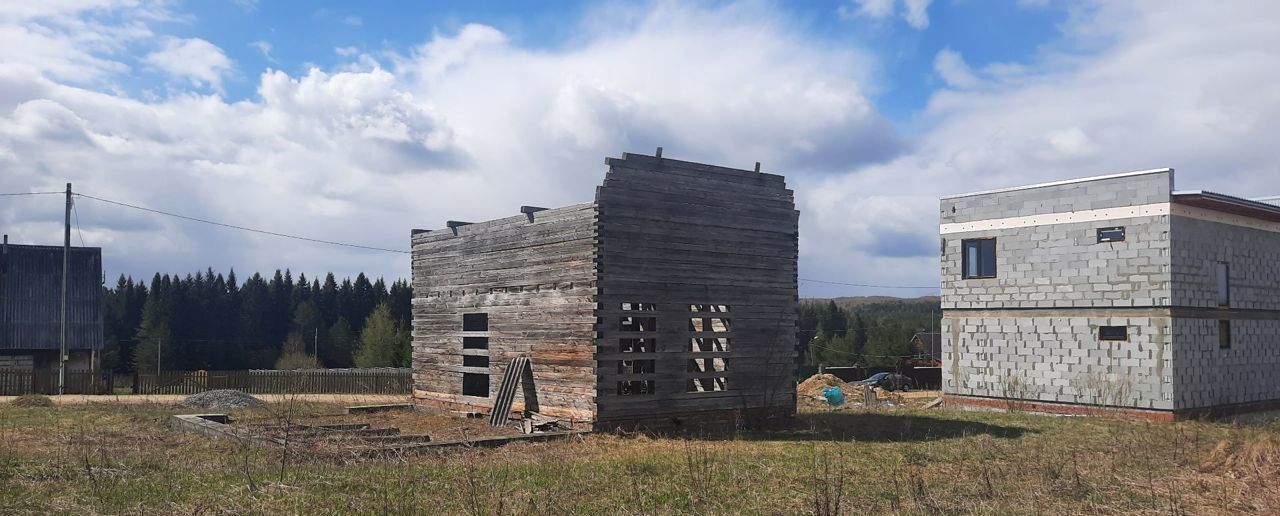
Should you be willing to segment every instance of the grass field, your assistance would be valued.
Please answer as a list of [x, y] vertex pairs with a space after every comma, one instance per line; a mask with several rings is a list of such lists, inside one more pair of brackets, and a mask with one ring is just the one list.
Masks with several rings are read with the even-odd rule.
[[[828, 412], [815, 405], [806, 407], [791, 424], [767, 429], [742, 429], [729, 435], [674, 437], [595, 435], [569, 441], [515, 444], [496, 449], [460, 449], [387, 459], [364, 459], [311, 449], [265, 450], [168, 430], [168, 418], [176, 409], [158, 405], [89, 405], [46, 408], [0, 407], [0, 514], [241, 514], [245, 513], [368, 514], [709, 514], [1020, 513], [1273, 514], [1280, 510], [1280, 426], [1192, 422], [1165, 424], [1030, 415], [914, 409]], [[339, 413], [338, 405], [304, 404], [288, 416], [303, 422]], [[283, 418], [282, 404], [264, 410], [232, 412], [243, 420]], [[431, 423], [437, 432], [459, 432], [448, 419]], [[458, 419], [458, 428], [476, 423]]]

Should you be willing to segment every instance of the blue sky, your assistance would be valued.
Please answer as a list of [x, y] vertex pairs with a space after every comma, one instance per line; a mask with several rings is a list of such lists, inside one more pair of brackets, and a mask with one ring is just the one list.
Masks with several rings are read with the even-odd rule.
[[[175, 36], [202, 38], [218, 45], [244, 70], [280, 69], [292, 74], [305, 73], [312, 65], [330, 69], [345, 61], [336, 49], [353, 49], [374, 54], [387, 51], [404, 52], [433, 34], [455, 32], [468, 23], [484, 24], [502, 31], [521, 47], [549, 51], [577, 44], [573, 23], [600, 5], [592, 2], [566, 1], [532, 2], [441, 1], [437, 2], [258, 2], [212, 1], [191, 4], [184, 11], [192, 17], [163, 25]], [[1066, 18], [1065, 8], [1056, 5], [1020, 6], [1013, 2], [979, 1], [947, 1], [930, 3], [928, 28], [916, 29], [899, 15], [880, 18], [857, 14], [857, 3], [845, 0], [777, 4], [798, 30], [826, 44], [866, 48], [880, 56], [877, 107], [897, 124], [909, 124], [941, 82], [934, 72], [933, 61], [936, 53], [947, 47], [964, 54], [974, 67], [993, 62], [1020, 62], [1032, 57], [1040, 46], [1058, 39], [1057, 25]], [[241, 72], [224, 84], [229, 101], [255, 97], [258, 77]], [[163, 88], [163, 73], [139, 77], [136, 89]]]
[[[759, 160], [766, 172], [785, 174], [801, 211], [801, 278], [802, 296], [936, 293], [938, 197], [954, 193], [1165, 166], [1176, 168], [1178, 187], [1247, 195], [1280, 194], [1280, 160], [1272, 150], [1280, 125], [1280, 95], [1262, 85], [1280, 83], [1280, 3], [1151, 2], [1144, 0], [923, 0], [551, 2], [318, 2], [135, 0], [70, 0], [62, 2], [10, 2], [0, 11], [0, 192], [57, 190], [70, 180], [85, 194], [228, 223], [323, 239], [398, 249], [407, 247], [409, 229], [442, 227], [445, 220], [482, 220], [512, 215], [520, 205], [554, 206], [589, 201], [603, 175], [602, 158], [663, 147], [669, 157], [749, 168]], [[309, 244], [193, 223], [81, 199], [76, 237], [104, 249], [107, 276], [218, 270], [365, 273], [393, 278], [409, 275], [403, 254]], [[57, 243], [61, 237], [61, 205], [45, 197], [0, 197], [0, 225], [16, 242]]]

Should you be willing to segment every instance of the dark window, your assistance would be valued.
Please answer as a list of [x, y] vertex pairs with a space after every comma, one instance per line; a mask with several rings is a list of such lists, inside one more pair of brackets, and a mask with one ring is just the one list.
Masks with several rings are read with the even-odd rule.
[[1219, 345], [1220, 349], [1227, 349], [1231, 348], [1231, 343], [1232, 339], [1231, 334], [1231, 326], [1229, 320], [1218, 320], [1218, 329]]
[[724, 318], [691, 318], [688, 327], [689, 331], [702, 332], [728, 332], [730, 327], [730, 319]]
[[730, 339], [726, 337], [720, 338], [690, 338], [690, 351], [697, 352], [723, 352], [728, 350]]
[[617, 396], [631, 395], [653, 394], [655, 387], [654, 381], [650, 380], [634, 380], [630, 381], [621, 381], [617, 382]]
[[656, 317], [640, 317], [622, 316], [620, 322], [620, 331], [656, 331]]
[[727, 390], [727, 382], [726, 378], [720, 377], [715, 378], [707, 378], [689, 379], [687, 383], [687, 392], [693, 393], [698, 392], [715, 392]]
[[962, 241], [962, 260], [963, 278], [994, 278], [996, 274], [996, 241], [993, 237], [986, 239], [971, 239]]
[[489, 337], [463, 337], [463, 349], [488, 349], [489, 343]]
[[1127, 330], [1127, 326], [1101, 326], [1099, 330], [1099, 339], [1105, 341], [1124, 341], [1128, 340]]
[[487, 313], [471, 313], [463, 315], [463, 331], [488, 331], [488, 324]]
[[726, 370], [726, 364], [724, 358], [699, 358], [695, 359], [688, 359], [686, 372], [704, 373], [717, 372], [722, 372]]
[[624, 338], [619, 340], [620, 351], [626, 353], [645, 353], [655, 351], [655, 340], [646, 338]]
[[489, 397], [489, 375], [480, 373], [463, 373], [462, 388], [462, 394], [466, 396], [485, 397]]
[[1125, 227], [1121, 226], [1119, 227], [1110, 227], [1097, 229], [1097, 243], [1117, 242], [1121, 242], [1125, 240]]
[[695, 312], [702, 312], [725, 313], [729, 312], [729, 305], [690, 305], [690, 311]]
[[1219, 307], [1226, 307], [1230, 306], [1230, 293], [1229, 270], [1229, 266], [1228, 262], [1217, 262], [1216, 274], [1217, 276], [1217, 303]]
[[654, 373], [656, 360], [620, 360], [618, 363], [618, 374], [647, 374]]
[[489, 356], [473, 355], [463, 355], [463, 367], [489, 367]]

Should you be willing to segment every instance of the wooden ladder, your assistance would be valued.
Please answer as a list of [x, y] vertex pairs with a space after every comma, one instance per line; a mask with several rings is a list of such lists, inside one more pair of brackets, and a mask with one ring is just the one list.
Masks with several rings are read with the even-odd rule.
[[507, 425], [509, 419], [509, 415], [516, 393], [520, 386], [523, 374], [527, 370], [531, 368], [529, 357], [523, 356], [514, 357], [505, 372], [495, 400], [489, 422], [491, 426], [499, 427]]

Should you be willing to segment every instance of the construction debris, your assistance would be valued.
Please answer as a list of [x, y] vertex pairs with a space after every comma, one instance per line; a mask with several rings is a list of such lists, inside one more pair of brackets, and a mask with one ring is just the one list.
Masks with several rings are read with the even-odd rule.
[[177, 405], [188, 408], [225, 409], [235, 409], [264, 406], [265, 402], [260, 399], [246, 393], [236, 390], [223, 389], [206, 391], [189, 396]]
[[800, 383], [797, 388], [798, 395], [812, 398], [821, 399], [823, 390], [832, 387], [840, 387], [842, 391], [847, 393], [846, 389], [853, 388], [834, 375], [825, 373], [814, 375]]

